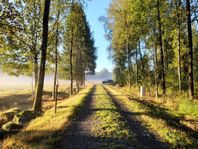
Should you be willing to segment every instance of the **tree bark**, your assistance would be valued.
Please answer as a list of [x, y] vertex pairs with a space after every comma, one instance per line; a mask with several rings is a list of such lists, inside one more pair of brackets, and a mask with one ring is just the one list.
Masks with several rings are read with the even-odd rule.
[[32, 39], [32, 47], [31, 51], [33, 62], [34, 81], [32, 91], [32, 98], [34, 102], [36, 87], [38, 79], [38, 55], [37, 46], [38, 34], [37, 27], [38, 29], [37, 23], [38, 25], [37, 21], [38, 21], [36, 17], [37, 16], [36, 9], [36, 2], [34, 1], [33, 5], [34, 15], [33, 20], [34, 20], [33, 24]]
[[[73, 63], [72, 65], [73, 61], [73, 34], [72, 36], [70, 48], [70, 81], [71, 79], [70, 86], [70, 94], [73, 95]], [[72, 30], [72, 32], [73, 32], [73, 31]]]
[[181, 23], [180, 16], [181, 4], [181, 0], [177, 0], [176, 2], [177, 8], [177, 17], [178, 31], [178, 88], [180, 93], [182, 88], [181, 81], [181, 36], [180, 38], [181, 34]]
[[128, 64], [128, 78], [129, 84], [129, 88], [131, 88], [131, 60], [130, 51], [129, 42], [127, 39], [127, 50]]
[[189, 96], [191, 100], [194, 98], [194, 83], [193, 68], [193, 49], [192, 34], [191, 18], [191, 11], [190, 0], [186, 0], [186, 12], [187, 18], [188, 34], [188, 50], [189, 48], [188, 55], [188, 72], [189, 76], [188, 74], [189, 78]]
[[136, 58], [135, 56], [136, 62], [136, 86], [138, 83], [138, 65], [137, 60], [138, 52], [136, 47]]
[[154, 62], [155, 76], [155, 91], [156, 99], [158, 99], [159, 92], [158, 91], [158, 66], [157, 53], [157, 47], [155, 42], [154, 49], [154, 57], [153, 55]]
[[57, 111], [57, 107], [58, 95], [58, 86], [60, 85], [56, 84], [55, 91], [55, 114]]
[[[72, 34], [70, 46], [70, 55], [69, 58], [70, 56], [69, 62], [70, 60], [70, 94], [73, 95], [73, 63], [72, 65], [73, 61], [73, 28], [70, 30], [72, 30]], [[73, 6], [74, 0], [72, 0], [71, 7], [71, 12], [73, 10]]]
[[52, 97], [55, 101], [56, 88], [57, 80], [57, 76], [58, 62], [58, 44], [59, 40], [58, 42], [59, 34], [59, 17], [60, 13], [58, 10], [57, 17], [57, 21], [56, 36], [56, 41], [55, 56], [55, 63], [54, 78], [54, 83], [52, 95]]
[[35, 50], [34, 61], [34, 89], [36, 92], [36, 88], [38, 80], [38, 69], [39, 71], [38, 66], [38, 56]]
[[48, 35], [48, 28], [49, 16], [50, 4], [50, 0], [45, 0], [44, 12], [43, 19], [43, 30], [42, 39], [41, 52], [40, 65], [39, 72], [38, 81], [36, 89], [35, 98], [33, 106], [33, 110], [36, 111], [42, 111], [42, 101], [43, 89], [44, 83], [45, 71], [46, 55], [47, 51]]
[[163, 45], [162, 40], [162, 29], [161, 18], [160, 9], [160, 5], [159, 0], [157, 0], [157, 5], [158, 19], [159, 37], [158, 41], [159, 39], [160, 50], [161, 60], [160, 75], [160, 76], [162, 80], [162, 90], [164, 96], [166, 93], [166, 85], [165, 74], [164, 59]]

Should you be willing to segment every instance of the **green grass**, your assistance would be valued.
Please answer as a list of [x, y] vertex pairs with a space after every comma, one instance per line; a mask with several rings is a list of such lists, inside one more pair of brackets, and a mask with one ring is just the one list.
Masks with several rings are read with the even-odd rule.
[[85, 100], [88, 94], [92, 90], [93, 86], [90, 86], [80, 92], [84, 94], [82, 94], [76, 95], [58, 104], [58, 109], [56, 115], [54, 112], [54, 108], [50, 108], [52, 109], [46, 111], [43, 115], [30, 122], [28, 126], [20, 132], [19, 133], [8, 138], [3, 141], [3, 148], [42, 148], [40, 149], [46, 148], [50, 148], [52, 144], [58, 140], [59, 138], [55, 135], [59, 132], [63, 130], [62, 129], [68, 126], [70, 122], [71, 118], [73, 118], [80, 107], [82, 107]]
[[[121, 140], [122, 143], [126, 143], [128, 141], [132, 141], [133, 137], [134, 139], [133, 135], [128, 128], [127, 129], [126, 123], [123, 119], [123, 118], [117, 110], [117, 108], [108, 95], [102, 86], [97, 86], [96, 91], [97, 95], [95, 101], [96, 99], [96, 109], [98, 109], [95, 116], [96, 120], [100, 123], [94, 128], [93, 132], [96, 137], [103, 137], [116, 140]], [[107, 145], [112, 148], [120, 147], [123, 147], [121, 143], [118, 147], [117, 145], [119, 144], [112, 141], [112, 143]]]
[[[123, 103], [128, 110], [134, 112], [142, 113], [139, 118], [141, 119], [142, 123], [146, 126], [151, 130], [159, 135], [161, 139], [167, 142], [173, 147], [192, 147], [192, 148], [197, 146], [198, 144], [197, 140], [190, 136], [187, 132], [180, 129], [183, 125], [179, 122], [177, 121], [177, 117], [174, 116], [171, 112], [166, 109], [164, 109], [159, 106], [151, 104], [138, 99], [132, 98], [129, 101], [129, 97], [125, 96], [118, 96], [117, 101]], [[107, 86], [105, 87], [114, 94], [116, 94], [121, 93], [120, 90]]]
[[[155, 99], [155, 93], [154, 89], [151, 89], [150, 96], [148, 91], [147, 89], [145, 98], [151, 101], [157, 105], [159, 105], [164, 108], [165, 108], [170, 111], [171, 114], [183, 116], [190, 117], [193, 119], [198, 120], [198, 102], [196, 99], [192, 101], [192, 100], [189, 99], [188, 94], [188, 93], [184, 92], [178, 93], [179, 92], [174, 92], [171, 90], [167, 91], [167, 96], [165, 97], [162, 96], [157, 99]], [[122, 87], [122, 88], [111, 86], [116, 89], [118, 89], [119, 88], [120, 91], [124, 93], [128, 93], [134, 97], [136, 98], [139, 97], [139, 87], [135, 86], [134, 86], [130, 89], [127, 87]]]
[[182, 114], [190, 115], [196, 118], [197, 120], [198, 118], [198, 103], [196, 103], [192, 101], [186, 99], [182, 99], [184, 100], [181, 100], [180, 104], [178, 106], [178, 111]]

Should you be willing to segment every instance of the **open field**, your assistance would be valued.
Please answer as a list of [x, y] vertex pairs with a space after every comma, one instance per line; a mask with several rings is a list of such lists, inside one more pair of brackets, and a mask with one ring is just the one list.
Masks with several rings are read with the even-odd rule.
[[[19, 108], [23, 110], [32, 108], [33, 101], [32, 94], [32, 88], [31, 84], [29, 85], [26, 83], [22, 84], [19, 84], [15, 85], [11, 84], [5, 85], [0, 85], [0, 93], [1, 91], [0, 98], [0, 112], [5, 111], [11, 108]], [[52, 95], [53, 84], [51, 83], [46, 83], [44, 87], [43, 104], [44, 109], [47, 108], [52, 107], [50, 106], [54, 105], [54, 101], [51, 99]], [[61, 82], [59, 86], [59, 91], [58, 100], [62, 100], [69, 96], [69, 88], [67, 83], [63, 82]]]

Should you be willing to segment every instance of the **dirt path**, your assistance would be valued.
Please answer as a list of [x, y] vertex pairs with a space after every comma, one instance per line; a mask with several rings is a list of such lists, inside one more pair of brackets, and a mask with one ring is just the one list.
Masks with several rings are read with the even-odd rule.
[[[114, 103], [117, 108], [118, 108], [117, 111], [112, 111], [112, 109], [98, 109], [97, 106], [98, 102], [100, 102], [100, 97], [103, 96], [104, 94], [98, 93], [95, 88], [93, 92], [93, 93], [89, 95], [88, 99], [86, 101], [84, 108], [81, 109], [77, 115], [76, 119], [72, 120], [72, 121], [69, 127], [61, 133], [61, 139], [54, 147], [54, 148], [65, 149], [81, 149], [116, 148], [120, 148], [119, 144], [120, 145], [124, 147], [120, 147], [123, 148], [129, 149], [140, 148], [153, 148], [167, 148], [166, 144], [163, 143], [157, 140], [157, 139], [154, 135], [150, 133], [145, 128], [141, 126], [140, 122], [133, 118], [133, 114], [129, 114], [131, 113], [125, 109], [124, 106], [118, 103], [108, 94], [108, 92], [103, 92], [106, 94], [105, 95], [109, 95], [108, 98], [110, 96], [109, 101]], [[109, 134], [107, 134], [107, 136], [94, 135], [97, 134], [101, 134], [97, 132], [94, 131], [99, 131], [103, 132], [105, 130], [99, 129], [101, 130], [97, 130], [96, 128], [100, 128], [101, 123], [100, 122], [96, 117], [96, 113], [98, 110], [101, 111], [105, 110], [109, 110], [114, 113], [119, 113], [122, 117], [123, 118], [119, 120], [127, 124], [125, 125], [133, 135], [134, 133], [135, 135], [135, 140], [133, 140], [129, 142], [124, 142], [124, 139], [122, 138], [119, 139], [114, 136], [109, 136]], [[115, 146], [112, 146], [112, 141]], [[106, 122], [105, 120], [103, 123]]]
[[[88, 98], [83, 109], [81, 109], [77, 115], [76, 119], [72, 120], [72, 121], [69, 127], [61, 133], [61, 138], [56, 145], [52, 148], [67, 149], [88, 149], [109, 148], [114, 148], [118, 147], [123, 146], [128, 149], [134, 149], [132, 142], [130, 143], [126, 142], [126, 139], [121, 138], [119, 139], [112, 135], [109, 136], [109, 134], [104, 135], [106, 132], [107, 134], [106, 130], [101, 128], [102, 125], [106, 124], [111, 127], [108, 122], [108, 121], [104, 120], [103, 122], [99, 121], [102, 119], [97, 118], [97, 112], [101, 113], [103, 111], [107, 112], [108, 114], [116, 112], [109, 109], [101, 108], [101, 109], [97, 107], [100, 102], [101, 104], [101, 99], [103, 95], [107, 95], [106, 92], [102, 94], [96, 91], [96, 87], [93, 92]], [[112, 102], [111, 100], [107, 99], [107, 101]]]
[[125, 119], [126, 120], [128, 125], [130, 129], [135, 135], [136, 139], [135, 146], [137, 148], [150, 149], [157, 148], [164, 149], [168, 148], [168, 145], [165, 143], [161, 141], [160, 141], [159, 137], [155, 134], [149, 131], [146, 127], [142, 125], [140, 120], [138, 117], [138, 113], [134, 113], [128, 110], [123, 104], [123, 103], [116, 99], [116, 95], [113, 95], [110, 91], [105, 88], [105, 89], [107, 92], [107, 93], [112, 99], [114, 103], [118, 108], [122, 115]]
[[61, 144], [57, 144], [57, 147], [60, 149], [64, 148], [69, 149], [79, 149], [96, 148], [101, 145], [99, 144], [101, 143], [97, 138], [93, 137], [92, 136], [92, 129], [97, 126], [97, 122], [94, 116], [95, 115], [95, 111], [93, 110], [95, 106], [95, 93], [96, 95], [95, 87], [93, 92], [88, 98], [83, 109], [81, 109], [76, 119], [74, 119], [71, 123], [70, 127], [66, 130], [65, 130], [63, 135], [62, 138], [63, 140], [59, 143]]

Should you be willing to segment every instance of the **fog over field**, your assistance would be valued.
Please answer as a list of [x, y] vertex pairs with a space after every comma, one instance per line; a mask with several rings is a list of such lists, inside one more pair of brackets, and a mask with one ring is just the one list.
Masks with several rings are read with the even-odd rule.
[[[32, 87], [32, 81], [33, 81], [31, 77], [25, 76], [17, 76], [19, 77], [11, 76], [7, 75], [6, 73], [0, 72], [0, 89], [14, 87], [21, 88], [25, 86], [25, 87], [30, 88]], [[86, 78], [87, 81], [93, 83], [101, 83], [103, 80], [112, 79], [112, 73], [110, 72], [106, 69], [102, 69], [100, 72], [96, 72], [96, 74], [94, 75], [87, 75]], [[50, 74], [45, 76], [45, 85], [52, 85], [53, 81], [53, 74]], [[60, 85], [61, 84], [65, 84], [69, 83], [69, 81], [63, 80], [59, 80]]]

